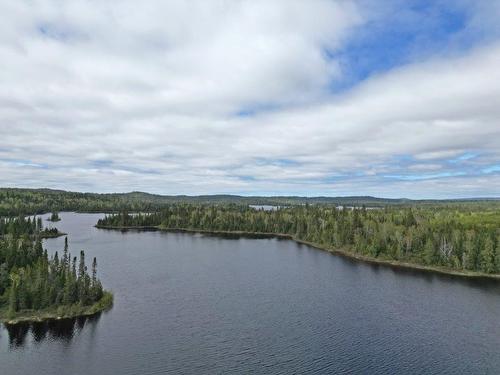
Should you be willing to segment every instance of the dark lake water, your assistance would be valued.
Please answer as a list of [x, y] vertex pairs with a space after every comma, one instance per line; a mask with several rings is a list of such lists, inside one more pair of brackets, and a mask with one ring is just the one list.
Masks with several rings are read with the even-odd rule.
[[[97, 255], [100, 276], [105, 286], [115, 293], [115, 305], [112, 310], [92, 319], [72, 320], [0, 329], [0, 374], [165, 374], [267, 373], [276, 374], [304, 373], [405, 374], [500, 374], [500, 284], [491, 282], [472, 281], [358, 263], [287, 240], [267, 239], [232, 239], [179, 233], [106, 231], [92, 227], [101, 215], [61, 213], [62, 221], [55, 225], [69, 234], [70, 249], [75, 254], [84, 248], [88, 259]], [[62, 250], [64, 238], [46, 240], [45, 245], [50, 251]]]

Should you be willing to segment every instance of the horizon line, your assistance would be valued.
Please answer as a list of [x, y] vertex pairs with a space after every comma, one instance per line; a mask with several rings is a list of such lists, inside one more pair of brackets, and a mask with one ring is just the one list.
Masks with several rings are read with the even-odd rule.
[[477, 201], [500, 200], [500, 196], [476, 196], [452, 198], [407, 198], [405, 197], [393, 198], [371, 195], [301, 195], [297, 194], [287, 195], [282, 194], [270, 195], [246, 195], [243, 193], [221, 193], [199, 194], [175, 194], [153, 193], [145, 191], [135, 190], [124, 192], [107, 192], [85, 191], [67, 190], [63, 189], [42, 187], [37, 188], [15, 187], [0, 187], [0, 190], [19, 190], [60, 192], [86, 194], [107, 195], [123, 195], [137, 193], [145, 194], [163, 197], [185, 197], [190, 198], [223, 196], [247, 198], [291, 198], [314, 199], [327, 199], [368, 198], [381, 200], [402, 201]]

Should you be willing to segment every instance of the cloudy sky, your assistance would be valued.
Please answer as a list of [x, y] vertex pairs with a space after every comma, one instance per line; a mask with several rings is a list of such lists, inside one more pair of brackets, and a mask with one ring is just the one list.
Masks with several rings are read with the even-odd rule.
[[46, 187], [80, 191], [121, 192], [136, 190], [167, 194], [234, 193], [248, 195], [368, 195], [417, 198], [500, 196], [500, 0], [160, 0], [156, 1], [62, 0], [1, 0], [0, 11], [0, 187]]

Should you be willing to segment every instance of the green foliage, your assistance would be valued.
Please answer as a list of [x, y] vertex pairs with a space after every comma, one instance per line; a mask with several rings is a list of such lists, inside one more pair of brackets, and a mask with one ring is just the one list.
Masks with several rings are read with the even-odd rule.
[[437, 260], [437, 254], [434, 243], [433, 242], [431, 238], [428, 238], [425, 243], [423, 251], [423, 259], [424, 263], [428, 265], [432, 265], [436, 264]]
[[52, 212], [52, 213], [49, 219], [47, 220], [54, 222], [60, 221], [61, 220], [57, 212]]
[[24, 311], [34, 311], [51, 309], [61, 306], [71, 306], [77, 304], [82, 307], [91, 306], [101, 300], [104, 294], [101, 283], [97, 277], [97, 262], [94, 257], [91, 277], [88, 272], [85, 263], [85, 254], [81, 250], [79, 261], [78, 274], [76, 270], [76, 257], [72, 258], [68, 250], [67, 237], [62, 258], [60, 259], [57, 251], [52, 258], [42, 249], [41, 237], [45, 233], [39, 220], [32, 220], [21, 218], [0, 220], [0, 273], [0, 310], [7, 310], [7, 316], [11, 318]]
[[[472, 212], [475, 208], [465, 206], [459, 209], [455, 207], [387, 207], [383, 209], [341, 209], [326, 205], [310, 205], [296, 206], [267, 211], [234, 204], [224, 205], [174, 204], [154, 213], [130, 215], [126, 212], [107, 216], [98, 222], [98, 226], [109, 227], [124, 227], [159, 226], [170, 229], [184, 229], [209, 231], [254, 232], [290, 235], [301, 240], [314, 243], [326, 248], [340, 248], [363, 255], [385, 259], [402, 261], [461, 270], [465, 269], [487, 273], [500, 273], [500, 262], [499, 225], [492, 225], [492, 217], [497, 217], [498, 213], [493, 211], [489, 213]], [[486, 216], [490, 218], [483, 223], [480, 218]]]
[[12, 218], [0, 218], [0, 236], [10, 236], [14, 237], [27, 236], [31, 238], [39, 237], [43, 238], [50, 237], [55, 237], [61, 235], [57, 228], [44, 228], [41, 218], [25, 218], [23, 216]]
[[488, 273], [493, 273], [496, 271], [495, 252], [495, 246], [493, 241], [491, 237], [487, 236], [482, 247], [480, 254], [480, 268], [483, 272]]
[[[352, 206], [360, 207], [364, 205], [371, 207], [378, 207], [391, 206], [404, 207], [415, 206], [431, 208], [436, 207], [446, 207], [451, 210], [461, 210], [466, 208], [465, 214], [471, 216], [462, 218], [464, 221], [470, 220], [472, 224], [477, 220], [482, 222], [486, 220], [497, 227], [500, 222], [500, 200], [445, 200], [441, 201], [429, 200], [388, 199], [365, 196], [345, 197], [309, 197], [287, 196], [265, 197], [247, 197], [234, 195], [176, 196], [166, 196], [135, 192], [119, 194], [103, 194], [71, 192], [47, 189], [30, 189], [0, 188], [0, 216], [12, 216], [62, 211], [93, 212], [119, 212], [126, 210], [133, 212], [155, 212], [173, 204], [198, 204], [225, 205], [229, 204], [250, 205], [297, 206], [308, 204], [351, 207]], [[410, 213], [404, 220], [410, 225], [413, 219]]]

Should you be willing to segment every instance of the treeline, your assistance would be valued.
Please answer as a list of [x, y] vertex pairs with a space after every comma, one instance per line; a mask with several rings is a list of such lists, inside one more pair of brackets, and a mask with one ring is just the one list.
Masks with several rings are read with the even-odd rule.
[[139, 212], [153, 212], [161, 210], [173, 204], [222, 205], [234, 204], [239, 205], [257, 205], [294, 206], [307, 204], [344, 206], [348, 207], [365, 205], [370, 207], [399, 206], [405, 206], [416, 205], [428, 207], [440, 206], [467, 207], [471, 209], [500, 209], [500, 200], [443, 200], [425, 200], [417, 201], [405, 199], [389, 199], [366, 196], [340, 197], [310, 197], [288, 196], [262, 197], [256, 196], [216, 195], [187, 196], [183, 195], [169, 196], [151, 194], [140, 192], [105, 194], [71, 192], [58, 190], [44, 189], [34, 189], [0, 188], [0, 216], [12, 216], [38, 214], [56, 211], [101, 212], [116, 213], [125, 210]]
[[162, 205], [152, 200], [149, 200], [140, 195], [110, 194], [79, 193], [45, 189], [30, 189], [0, 188], [0, 217], [11, 217], [23, 215], [27, 215], [40, 214], [50, 212], [72, 211], [87, 212], [117, 212], [121, 210], [143, 210], [150, 211], [160, 209]]
[[0, 218], [0, 235], [10, 234], [14, 237], [18, 237], [23, 234], [33, 235], [43, 230], [43, 225], [41, 217], [31, 219], [30, 217], [26, 219], [22, 216], [21, 216], [17, 218]]
[[343, 209], [322, 205], [306, 205], [267, 211], [253, 209], [246, 206], [230, 205], [199, 205], [181, 204], [171, 206], [157, 213], [146, 215], [130, 215], [126, 213], [107, 216], [97, 223], [101, 226], [158, 226], [171, 229], [185, 229], [215, 231], [233, 231], [260, 232], [291, 235], [298, 239], [314, 243], [327, 248], [337, 248], [363, 255], [381, 259], [402, 261], [433, 266], [439, 266], [460, 270], [468, 270], [489, 273], [500, 273], [500, 211], [496, 210], [485, 211], [451, 208], [401, 208], [389, 207], [369, 210], [363, 207], [355, 209]]
[[81, 251], [78, 258], [69, 253], [67, 237], [61, 258], [57, 251], [51, 258], [42, 246], [40, 231], [40, 220], [25, 220], [20, 218], [0, 221], [0, 227], [3, 234], [0, 240], [0, 316], [7, 316], [11, 318], [27, 310], [42, 310], [51, 308], [69, 309], [75, 306], [90, 306], [101, 300], [105, 292], [97, 276], [97, 262], [94, 257], [90, 272], [85, 263], [85, 253]]
[[40, 217], [28, 218], [26, 219], [22, 216], [15, 218], [0, 218], [0, 236], [8, 234], [16, 238], [24, 234], [32, 237], [36, 235], [42, 237], [51, 237], [61, 235], [57, 228], [44, 228], [42, 220]]

